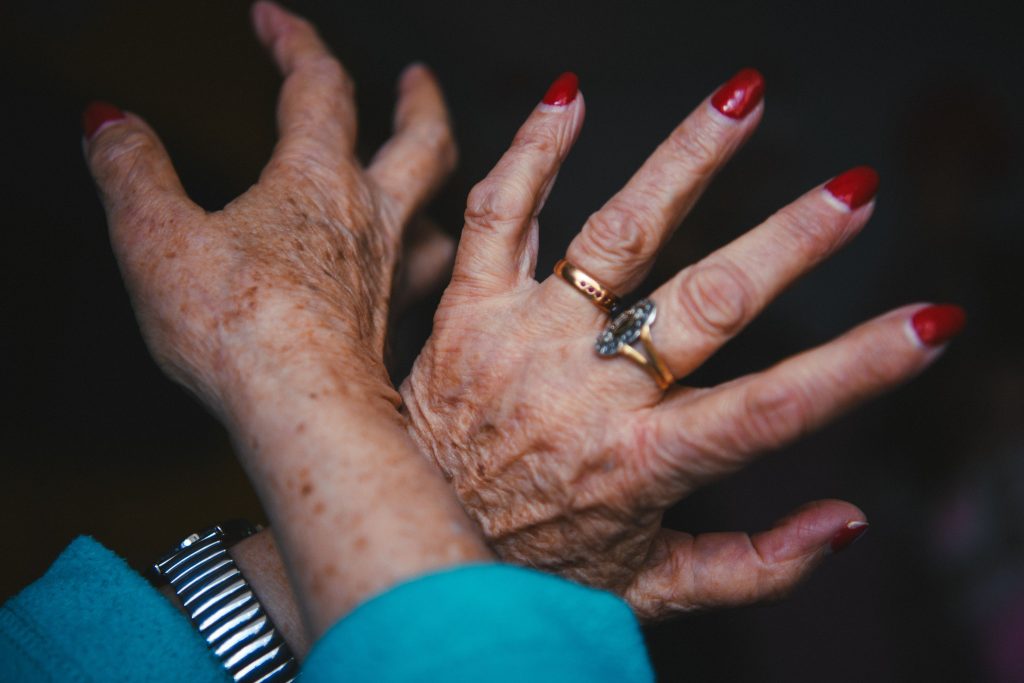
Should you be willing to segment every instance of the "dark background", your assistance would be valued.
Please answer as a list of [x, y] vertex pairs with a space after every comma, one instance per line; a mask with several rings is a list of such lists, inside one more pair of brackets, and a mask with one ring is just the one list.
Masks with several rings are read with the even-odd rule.
[[[788, 600], [777, 604], [691, 617], [649, 630], [652, 655], [663, 680], [769, 681], [1024, 680], [1024, 395], [1020, 291], [1021, 78], [1018, 26], [994, 3], [659, 2], [655, 3], [293, 3], [313, 20], [358, 82], [362, 144], [368, 154], [388, 133], [396, 74], [412, 59], [432, 64], [446, 88], [462, 153], [460, 168], [431, 211], [456, 236], [467, 190], [488, 171], [551, 80], [566, 68], [578, 72], [588, 103], [588, 121], [543, 215], [541, 273], [548, 272], [578, 227], [697, 103], [738, 68], [755, 65], [767, 78], [767, 111], [760, 130], [717, 181], [666, 251], [649, 284], [657, 283], [813, 186], [852, 165], [872, 164], [883, 178], [874, 219], [857, 241], [787, 293], [693, 380], [708, 383], [766, 366], [888, 309], [912, 301], [952, 301], [968, 307], [969, 328], [937, 365], [916, 382], [678, 505], [668, 522], [686, 530], [758, 529], [808, 499], [840, 496], [864, 507], [872, 530], [856, 547], [830, 560]], [[89, 99], [104, 99], [144, 115], [161, 134], [192, 197], [216, 209], [253, 183], [274, 142], [273, 110], [279, 78], [250, 33], [245, 2], [4, 2], [0, 10], [3, 237], [3, 385], [6, 392], [0, 599], [34, 579], [76, 533], [90, 533], [140, 567], [188, 531], [228, 516], [262, 516], [220, 426], [156, 370], [141, 341], [106, 238], [104, 219], [80, 154], [80, 112]], [[430, 302], [411, 312], [396, 344], [396, 366], [406, 368], [430, 328]]]

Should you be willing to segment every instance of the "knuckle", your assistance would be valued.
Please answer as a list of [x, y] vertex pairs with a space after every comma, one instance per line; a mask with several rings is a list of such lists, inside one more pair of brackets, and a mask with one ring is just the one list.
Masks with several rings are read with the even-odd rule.
[[306, 89], [316, 88], [316, 101], [329, 102], [354, 95], [354, 84], [341, 64], [331, 53], [321, 52], [301, 54], [295, 58], [294, 67], [286, 81], [286, 87]]
[[444, 171], [449, 172], [454, 169], [458, 155], [456, 144], [450, 126], [446, 120], [433, 120], [417, 124], [414, 134], [414, 138], [425, 153], [441, 167]]
[[631, 260], [643, 260], [655, 249], [652, 225], [656, 222], [650, 210], [633, 203], [614, 203], [606, 206], [589, 218], [585, 227], [585, 232], [588, 236], [587, 244], [601, 257], [612, 257], [620, 264], [624, 258]]
[[546, 157], [557, 156], [561, 145], [561, 138], [557, 129], [545, 126], [527, 128], [519, 131], [513, 141], [512, 147], [519, 153], [529, 156]]
[[742, 407], [743, 413], [741, 432], [743, 441], [741, 448], [750, 451], [773, 450], [781, 447], [807, 431], [812, 413], [808, 397], [801, 387], [791, 382], [753, 382], [744, 394]]
[[798, 204], [787, 207], [776, 213], [772, 221], [778, 228], [779, 240], [784, 243], [786, 250], [798, 254], [803, 261], [814, 263], [824, 260], [842, 244], [845, 232], [843, 229], [849, 218], [845, 215], [835, 216], [836, 212], [819, 211], [807, 206], [802, 206]]
[[758, 308], [758, 302], [754, 286], [742, 269], [728, 261], [723, 260], [719, 262], [708, 262], [691, 266], [682, 273], [677, 295], [679, 303], [691, 322], [702, 332], [716, 338], [731, 338], [752, 318]]
[[297, 135], [295, 140], [287, 149], [278, 151], [264, 169], [263, 177], [280, 187], [300, 188], [319, 197], [335, 195], [339, 187], [354, 195], [361, 184], [358, 171], [352, 164], [324, 157], [318, 145], [314, 141]]
[[289, 19], [293, 30], [298, 33], [315, 36], [316, 34], [316, 28], [309, 20], [301, 16], [291, 16]]
[[152, 137], [140, 129], [126, 127], [118, 131], [117, 136], [110, 136], [102, 140], [102, 144], [96, 146], [93, 153], [94, 161], [105, 167], [125, 169], [129, 170], [135, 167], [139, 160], [155, 150], [156, 145]]
[[666, 141], [671, 153], [690, 168], [698, 175], [711, 175], [722, 163], [723, 150], [713, 130], [697, 126], [690, 126], [684, 125], [675, 131]]
[[349, 86], [348, 78], [339, 61], [329, 54], [318, 54], [308, 58], [303, 65], [305, 69], [319, 80], [330, 83], [346, 91]]
[[525, 219], [532, 211], [532, 201], [522, 183], [506, 180], [505, 178], [489, 177], [477, 184], [470, 192], [465, 213], [466, 225], [474, 227], [491, 228], [500, 223]]

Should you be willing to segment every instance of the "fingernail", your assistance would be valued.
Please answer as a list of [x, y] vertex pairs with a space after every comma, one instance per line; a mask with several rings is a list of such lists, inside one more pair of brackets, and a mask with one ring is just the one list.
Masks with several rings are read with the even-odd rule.
[[829, 545], [829, 549], [832, 554], [838, 553], [847, 548], [851, 545], [867, 532], [869, 524], [863, 521], [850, 521], [832, 537]]
[[917, 312], [911, 319], [912, 326], [919, 340], [925, 345], [931, 347], [940, 346], [961, 332], [966, 322], [966, 313], [962, 307], [946, 304], [929, 306]]
[[825, 185], [825, 189], [834, 197], [852, 210], [860, 207], [872, 200], [877, 192], [879, 184], [879, 177], [876, 171], [868, 166], [860, 166], [849, 170], [835, 177]]
[[545, 104], [551, 106], [565, 106], [574, 101], [578, 93], [578, 77], [573, 72], [565, 72], [554, 81], [547, 91], [542, 101]]
[[764, 92], [764, 78], [756, 69], [746, 68], [737, 73], [712, 96], [711, 103], [719, 112], [733, 119], [742, 119], [761, 102]]
[[104, 102], [93, 102], [87, 106], [83, 114], [82, 124], [86, 139], [89, 140], [107, 123], [124, 119], [125, 115], [118, 107]]

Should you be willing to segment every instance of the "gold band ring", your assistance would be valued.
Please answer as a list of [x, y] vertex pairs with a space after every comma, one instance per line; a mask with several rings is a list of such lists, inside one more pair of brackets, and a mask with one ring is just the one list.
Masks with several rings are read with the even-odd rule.
[[[603, 332], [598, 336], [595, 347], [599, 355], [606, 357], [622, 355], [637, 363], [649, 373], [662, 391], [667, 390], [676, 380], [655, 349], [649, 328], [655, 321], [657, 310], [653, 301], [645, 298], [624, 311], [608, 324]], [[640, 340], [646, 354], [642, 353], [632, 345]]]
[[554, 273], [563, 279], [579, 291], [600, 309], [609, 313], [619, 304], [619, 298], [598, 281], [565, 259], [561, 259], [554, 267]]

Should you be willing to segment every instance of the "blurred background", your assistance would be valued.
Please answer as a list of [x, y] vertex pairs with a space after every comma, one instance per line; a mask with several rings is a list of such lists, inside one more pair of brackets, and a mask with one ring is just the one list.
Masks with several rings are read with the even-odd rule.
[[[783, 296], [691, 380], [703, 385], [762, 368], [897, 305], [917, 301], [956, 302], [968, 308], [969, 327], [925, 377], [680, 503], [667, 523], [689, 531], [760, 529], [807, 500], [838, 496], [864, 508], [872, 531], [782, 603], [691, 617], [647, 630], [661, 680], [754, 681], [1023, 681], [1024, 675], [1024, 362], [1019, 275], [1024, 250], [1018, 196], [1024, 176], [1019, 112], [1024, 104], [1018, 26], [994, 3], [647, 2], [645, 3], [467, 2], [295, 2], [287, 5], [311, 18], [358, 82], [362, 150], [369, 155], [388, 134], [395, 78], [406, 63], [420, 59], [434, 67], [446, 89], [462, 154], [460, 168], [429, 212], [456, 237], [467, 192], [490, 168], [551, 81], [564, 69], [578, 72], [588, 105], [587, 123], [542, 216], [541, 274], [548, 272], [579, 227], [692, 108], [742, 66], [755, 66], [767, 76], [767, 109], [759, 132], [717, 180], [664, 253], [647, 289], [739, 234], [799, 194], [853, 165], [873, 164], [883, 177], [874, 219], [856, 241]], [[104, 217], [80, 155], [80, 112], [90, 99], [104, 99], [145, 116], [162, 136], [192, 197], [210, 210], [219, 208], [254, 182], [273, 144], [277, 73], [250, 33], [247, 2], [51, 2], [0, 4], [2, 258], [4, 450], [0, 600], [36, 578], [77, 533], [91, 534], [141, 568], [188, 532], [231, 516], [263, 517], [222, 430], [190, 397], [160, 375], [142, 344], [106, 238]], [[392, 358], [399, 379], [428, 333], [435, 298], [414, 309], [397, 328]]]

